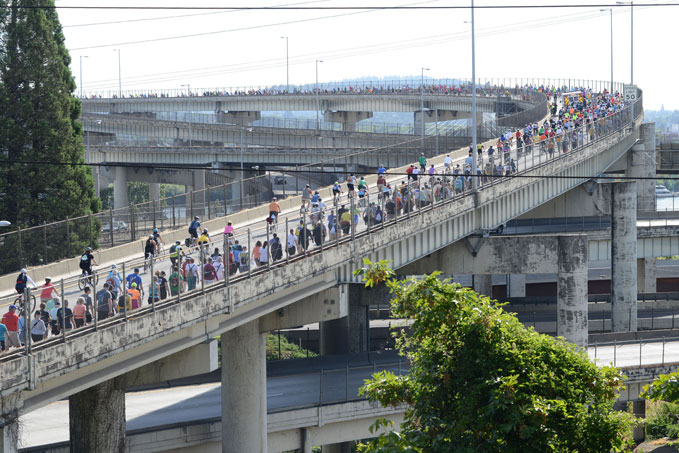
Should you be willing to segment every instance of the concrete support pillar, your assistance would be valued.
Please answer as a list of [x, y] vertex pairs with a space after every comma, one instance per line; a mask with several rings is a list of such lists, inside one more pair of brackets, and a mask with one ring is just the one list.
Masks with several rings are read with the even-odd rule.
[[612, 205], [611, 274], [612, 330], [616, 332], [630, 331], [635, 332], [637, 328], [637, 204], [636, 181], [626, 181], [612, 184]]
[[254, 452], [264, 452], [267, 448], [266, 374], [265, 334], [260, 333], [259, 322], [255, 320], [222, 334], [221, 338], [222, 344], [222, 452], [229, 453]]
[[508, 297], [526, 297], [526, 276], [523, 274], [510, 274], [508, 281], [508, 289], [507, 293]]
[[194, 191], [194, 215], [202, 216], [206, 215], [207, 209], [206, 204], [206, 196], [205, 192], [206, 182], [205, 170], [194, 170], [192, 173], [193, 184], [192, 188]]
[[488, 274], [474, 274], [473, 277], [473, 287], [474, 291], [480, 294], [485, 296], [492, 297], [492, 275]]
[[340, 443], [323, 445], [321, 449], [321, 453], [352, 453], [353, 442], [342, 442]]
[[123, 208], [129, 206], [127, 187], [127, 167], [116, 167], [114, 183], [114, 191], [113, 195], [114, 201], [114, 208], [116, 209]]
[[[368, 314], [369, 304], [379, 302], [369, 297], [368, 293], [381, 294], [376, 290], [366, 290], [362, 285], [350, 284], [349, 286], [348, 316], [337, 319], [319, 323], [319, 350], [321, 355], [334, 355], [358, 353], [369, 351], [369, 318]], [[384, 303], [388, 302], [387, 298]]]
[[657, 263], [656, 259], [649, 259], [639, 258], [637, 261], [637, 289], [638, 293], [657, 293]]
[[106, 381], [75, 394], [69, 397], [69, 417], [71, 452], [103, 452], [122, 453], [126, 451], [125, 386], [124, 376]]
[[557, 289], [557, 335], [563, 337], [568, 341], [586, 349], [588, 341], [588, 278], [587, 241], [585, 236], [558, 236]]
[[149, 200], [154, 201], [159, 200], [160, 198], [160, 183], [149, 183]]
[[342, 111], [327, 111], [323, 113], [324, 121], [342, 123], [344, 132], [352, 132], [356, 131], [357, 123], [366, 119], [372, 118], [374, 112], [364, 112]]
[[14, 421], [2, 427], [0, 433], [2, 437], [0, 444], [0, 453], [16, 453], [19, 451], [18, 446], [19, 434], [18, 421], [14, 419]]
[[641, 142], [635, 145], [627, 154], [628, 164], [627, 176], [634, 178], [652, 178], [650, 179], [641, 179], [637, 180], [637, 206], [638, 210], [644, 212], [655, 211], [656, 205], [655, 185], [656, 171], [656, 146], [655, 123], [647, 123], [640, 126], [640, 138]]

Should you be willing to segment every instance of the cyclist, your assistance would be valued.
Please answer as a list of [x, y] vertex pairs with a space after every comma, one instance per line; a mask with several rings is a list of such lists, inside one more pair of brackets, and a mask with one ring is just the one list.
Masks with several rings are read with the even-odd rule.
[[332, 188], [333, 196], [333, 200], [335, 204], [337, 203], [340, 198], [342, 193], [342, 189], [341, 186], [338, 181], [335, 181], [335, 182]]
[[153, 236], [154, 240], [156, 243], [156, 252], [160, 252], [161, 245], [163, 246], [165, 245], [164, 241], [161, 236], [158, 229], [154, 227], [153, 232]]
[[204, 228], [201, 235], [198, 239], [198, 244], [200, 245], [204, 245], [209, 243], [210, 242], [211, 242], [207, 228]]
[[29, 283], [34, 287], [32, 288], [37, 288], [36, 283], [32, 280], [30, 276], [27, 275], [27, 271], [25, 268], [21, 270], [19, 275], [17, 278], [15, 288], [18, 294], [23, 294], [27, 284]]
[[277, 218], [281, 211], [281, 209], [276, 197], [273, 197], [271, 202], [269, 205], [269, 217], [273, 217], [273, 221], [277, 221]]
[[169, 254], [171, 262], [173, 267], [176, 266], [179, 258], [179, 254], [185, 255], [182, 250], [181, 246], [181, 242], [177, 240], [170, 248], [170, 254]]
[[81, 255], [79, 266], [83, 274], [87, 273], [91, 277], [93, 273], [92, 268], [92, 264], [99, 265], [92, 254], [92, 250], [90, 247], [86, 247], [84, 255]]
[[193, 221], [191, 223], [188, 230], [189, 233], [191, 238], [196, 239], [198, 238], [198, 230], [200, 227], [200, 218], [197, 216], [195, 216]]
[[154, 254], [156, 250], [157, 244], [155, 240], [153, 235], [149, 235], [149, 236], [145, 243], [144, 250], [145, 266], [146, 268], [146, 262], [153, 259]]

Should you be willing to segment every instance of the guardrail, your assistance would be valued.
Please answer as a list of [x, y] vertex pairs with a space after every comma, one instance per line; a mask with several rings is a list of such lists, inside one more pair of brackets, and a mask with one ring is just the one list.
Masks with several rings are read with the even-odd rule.
[[[668, 341], [664, 336], [660, 339], [649, 339], [622, 341], [617, 341], [602, 343], [596, 342], [589, 349], [589, 354], [591, 358], [605, 364], [610, 363], [615, 367], [655, 366], [669, 364], [677, 364], [679, 361], [679, 341]], [[624, 357], [620, 357], [619, 349], [625, 348], [629, 351], [629, 346], [638, 346], [638, 355]]]
[[[287, 265], [324, 252], [329, 249], [353, 242], [359, 237], [377, 234], [388, 226], [473, 195], [469, 190], [443, 197], [421, 197], [428, 187], [421, 177], [413, 183], [397, 174], [395, 178], [390, 176], [395, 191], [397, 187], [408, 187], [410, 191], [393, 213], [387, 210], [388, 198], [372, 190], [364, 199], [342, 198], [327, 212], [332, 212], [336, 220], [328, 222], [326, 229], [322, 220], [326, 217], [304, 210], [299, 213], [285, 214], [284, 241], [289, 230], [302, 232], [296, 245], [300, 249], [293, 251], [284, 245], [277, 258], [270, 254], [270, 259], [257, 267], [249, 259], [245, 260], [245, 265], [224, 274], [224, 279], [207, 283], [203, 277], [206, 264], [209, 260], [202, 248], [187, 249], [176, 258], [180, 269], [187, 255], [195, 254], [199, 264], [191, 271], [198, 279], [188, 278], [185, 286], [166, 299], [150, 298], [149, 304], [133, 310], [125, 307], [111, 317], [96, 319], [92, 323], [73, 330], [62, 329], [60, 335], [31, 344], [30, 334], [26, 336], [25, 345], [0, 357], [0, 362], [6, 362], [24, 355], [30, 355], [32, 350], [53, 347], [57, 348], [70, 341], [75, 341], [94, 331], [126, 322], [129, 316], [139, 317], [180, 304], [182, 300], [228, 287], [233, 284], [270, 271], [274, 268]], [[225, 236], [218, 244], [228, 251], [238, 240], [249, 251], [253, 250], [253, 242], [260, 238], [269, 242], [278, 227], [273, 228], [262, 219], [262, 224], [250, 226], [245, 230], [236, 231], [233, 236]], [[631, 134], [629, 107], [605, 119], [600, 131], [588, 145], [594, 145], [617, 134], [624, 134], [621, 138]], [[550, 162], [574, 159], [588, 146], [582, 146], [560, 154], [538, 159], [534, 167], [527, 167], [509, 175], [499, 176], [480, 186], [481, 191], [510, 180], [518, 175], [529, 176], [531, 171]], [[164, 264], [165, 256], [145, 260], [141, 258], [120, 263], [117, 268], [125, 274], [132, 268], [146, 264], [153, 275]], [[65, 289], [83, 282], [80, 277], [60, 280], [59, 287]], [[340, 221], [339, 208], [348, 205], [349, 217], [346, 223]], [[22, 314], [24, 326], [28, 325], [28, 318], [33, 307], [25, 306]], [[92, 283], [94, 295], [102, 283], [100, 278]], [[150, 293], [159, 292], [155, 282], [149, 286]], [[378, 209], [383, 213], [381, 220], [371, 214]], [[37, 375], [37, 371], [29, 369], [26, 377]], [[0, 300], [0, 304], [13, 301], [11, 297]], [[27, 291], [25, 299], [31, 301], [33, 296]], [[359, 225], [359, 218], [364, 216], [364, 225]], [[62, 312], [61, 319], [63, 324], [67, 315]], [[102, 278], [107, 272], [95, 272]], [[64, 293], [62, 289], [59, 295], [63, 303]], [[637, 109], [636, 119], [641, 115], [641, 109]], [[327, 235], [322, 234], [325, 228]]]

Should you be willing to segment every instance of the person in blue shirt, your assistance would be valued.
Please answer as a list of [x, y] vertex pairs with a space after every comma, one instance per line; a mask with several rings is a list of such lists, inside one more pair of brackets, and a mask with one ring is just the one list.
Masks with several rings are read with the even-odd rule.
[[0, 323], [0, 351], [2, 351], [6, 350], [5, 337], [6, 331], [7, 333], [7, 328], [4, 324]]
[[189, 227], [188, 231], [192, 237], [197, 239], [198, 237], [198, 231], [201, 225], [199, 220], [200, 220], [198, 216], [195, 216]]
[[378, 169], [378, 176], [383, 174], [386, 173], [386, 168], [381, 165], [380, 165]]
[[127, 289], [131, 288], [131, 283], [136, 283], [137, 287], [141, 294], [142, 298], [144, 294], [142, 280], [141, 276], [139, 275], [140, 271], [139, 268], [135, 268], [133, 272], [126, 277]]

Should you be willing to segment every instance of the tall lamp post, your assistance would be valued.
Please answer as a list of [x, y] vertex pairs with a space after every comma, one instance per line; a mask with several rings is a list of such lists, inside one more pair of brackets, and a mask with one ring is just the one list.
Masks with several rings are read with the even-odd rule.
[[83, 95], [83, 58], [88, 58], [88, 56], [84, 55], [80, 55], [80, 96], [82, 99]]
[[289, 40], [287, 36], [284, 36], [280, 39], [285, 39], [286, 45], [286, 91], [289, 93], [290, 88], [289, 83], [289, 54], [288, 49], [289, 51], [289, 45], [288, 47]]
[[122, 92], [121, 71], [121, 51], [118, 47], [117, 49], [113, 49], [113, 51], [118, 53], [118, 71], [119, 91], [119, 97], [123, 98], [122, 97]]
[[424, 106], [424, 71], [429, 71], [429, 68], [421, 67], [421, 85], [420, 89], [421, 93], [421, 145], [421, 151], [424, 152], [425, 130]]
[[477, 160], [477, 110], [476, 87], [475, 58], [475, 36], [474, 13], [474, 0], [471, 0], [471, 34], [472, 38], [471, 42], [472, 46], [472, 167], [471, 171], [472, 177], [472, 189], [475, 193], [478, 189]]
[[[609, 8], [608, 10], [610, 14], [610, 60], [611, 58], [610, 69], [611, 75], [610, 82], [611, 80], [610, 91], [612, 95], [614, 92], [614, 79], [613, 74], [614, 68], [613, 57], [614, 59], [613, 46], [613, 9]], [[606, 9], [600, 9], [601, 12], [606, 12]]]
[[248, 128], [240, 127], [240, 168], [241, 172], [240, 177], [240, 204], [241, 210], [243, 209], [244, 191], [244, 186], [243, 182], [244, 178], [244, 165], [243, 152], [244, 144], [243, 135], [244, 131], [252, 132], [253, 129], [249, 127]]
[[[631, 15], [630, 16], [630, 56], [630, 84], [634, 86], [634, 20], [634, 1], [626, 2], [619, 1], [615, 4], [621, 5], [625, 5], [629, 4], [631, 8], [630, 11]], [[632, 103], [630, 107], [631, 115], [630, 122], [633, 127], [634, 120], [634, 103]]]
[[[189, 145], [191, 148], [192, 144], [192, 109], [191, 102], [190, 100], [188, 101], [189, 107], [189, 118], [188, 122], [189, 130]], [[191, 96], [190, 84], [182, 84], [181, 87], [186, 87], [187, 89], [187, 97]]]
[[323, 60], [317, 60], [315, 61], [316, 73], [316, 102], [317, 106], [316, 113], [316, 129], [320, 131], [320, 117], [319, 119], [320, 105], [319, 85], [318, 78], [318, 65], [319, 63], [323, 63]]

